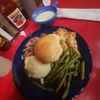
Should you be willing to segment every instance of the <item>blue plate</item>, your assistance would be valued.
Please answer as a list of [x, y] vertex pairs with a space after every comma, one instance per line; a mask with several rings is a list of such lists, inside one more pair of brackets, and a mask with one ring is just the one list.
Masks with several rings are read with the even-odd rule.
[[[13, 79], [15, 83], [16, 86], [22, 94], [23, 95], [29, 100], [61, 100], [61, 94], [57, 94], [56, 96], [56, 94], [48, 93], [43, 91], [39, 88], [33, 84], [31, 83], [33, 82], [29, 81], [28, 76], [27, 78], [24, 72], [24, 62], [25, 61], [21, 60], [21, 55], [23, 55], [23, 50], [25, 46], [25, 45], [32, 37], [36, 37], [40, 36], [41, 33], [46, 33], [48, 34], [58, 29], [60, 27], [54, 26], [56, 27], [46, 27], [39, 30], [33, 33], [28, 37], [24, 40], [18, 49], [16, 53], [13, 61], [13, 65], [12, 69]], [[91, 75], [92, 67], [92, 59], [90, 51], [88, 46], [84, 39], [77, 33], [77, 37], [76, 37], [79, 49], [82, 56], [82, 58], [85, 62], [86, 66], [85, 64], [85, 79], [83, 82], [80, 78], [80, 77], [73, 78], [68, 95], [66, 99], [69, 100], [70, 100], [74, 97], [80, 94], [83, 89], [84, 89], [88, 82]], [[71, 31], [74, 31], [68, 28], [65, 28]]]

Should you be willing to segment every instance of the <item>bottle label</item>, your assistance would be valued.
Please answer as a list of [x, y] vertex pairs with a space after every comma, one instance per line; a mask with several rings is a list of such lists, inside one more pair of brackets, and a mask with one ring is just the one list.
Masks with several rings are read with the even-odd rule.
[[20, 28], [25, 24], [26, 20], [22, 13], [21, 12], [17, 7], [15, 10], [16, 11], [14, 11], [9, 15], [6, 17], [18, 28]]

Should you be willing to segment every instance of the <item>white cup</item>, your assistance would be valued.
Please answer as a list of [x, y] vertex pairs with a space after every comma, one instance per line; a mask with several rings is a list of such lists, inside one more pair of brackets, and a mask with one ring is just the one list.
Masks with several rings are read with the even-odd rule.
[[12, 66], [12, 64], [11, 60], [8, 59], [4, 57], [0, 56], [0, 77], [4, 77], [4, 76], [8, 75], [11, 70]]

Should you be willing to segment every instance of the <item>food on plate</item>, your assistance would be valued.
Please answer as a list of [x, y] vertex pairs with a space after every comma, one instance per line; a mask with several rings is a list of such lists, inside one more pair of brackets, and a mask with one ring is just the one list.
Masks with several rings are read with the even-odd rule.
[[[64, 44], [66, 40], [68, 43], [69, 41], [70, 46], [76, 50], [78, 53], [78, 47], [76, 39], [76, 33], [74, 32], [69, 31], [64, 28], [59, 28], [58, 30], [54, 32], [56, 34], [60, 36], [63, 44], [66, 45]], [[65, 48], [66, 48], [66, 47], [65, 46]]]
[[30, 57], [26, 57], [25, 60], [25, 69], [27, 70], [28, 74], [29, 77], [38, 78], [45, 78], [43, 77], [47, 76], [51, 69], [51, 67], [49, 63], [48, 64], [44, 64], [37, 59], [36, 58], [35, 56], [28, 56]]
[[[64, 99], [67, 97], [70, 87], [72, 79], [76, 77], [80, 77], [81, 81], [85, 79], [85, 62], [84, 62], [78, 49], [78, 45], [76, 39], [76, 33], [68, 30], [64, 28], [60, 28], [50, 34], [42, 34], [38, 37], [31, 38], [26, 45], [25, 49], [22, 51], [24, 51], [24, 55], [25, 69], [27, 71], [29, 79], [30, 78], [32, 78], [32, 82], [44, 91], [51, 91], [55, 93], [60, 93], [58, 92], [63, 91], [61, 95], [62, 99]], [[39, 79], [41, 79], [42, 78], [44, 82], [40, 83], [34, 80], [34, 78]], [[54, 89], [54, 87], [48, 87], [49, 85], [51, 86], [51, 84], [55, 84], [56, 81], [56, 85]]]
[[59, 59], [60, 55], [61, 55], [63, 50], [60, 44], [60, 37], [58, 35], [54, 34], [50, 34], [48, 35], [43, 37], [39, 39], [39, 40], [34, 47], [34, 53], [37, 58], [38, 59], [44, 63], [50, 63], [55, 61]]
[[39, 38], [34, 38], [30, 39], [26, 45], [26, 47], [28, 47], [32, 46], [37, 42]]
[[36, 38], [32, 38], [27, 42], [26, 47], [27, 48], [23, 49], [24, 53], [23, 57], [26, 58], [26, 57], [34, 55], [33, 48], [33, 47], [38, 40], [40, 38], [34, 37]]

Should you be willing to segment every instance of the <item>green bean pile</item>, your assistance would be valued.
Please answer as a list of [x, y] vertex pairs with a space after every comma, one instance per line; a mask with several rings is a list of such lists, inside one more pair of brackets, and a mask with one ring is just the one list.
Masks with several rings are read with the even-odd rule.
[[[44, 81], [44, 84], [43, 85], [39, 83], [33, 82], [35, 84], [43, 90], [46, 91], [51, 92], [49, 91], [54, 91], [56, 93], [60, 92], [61, 88], [62, 90], [63, 88], [62, 99], [65, 99], [67, 97], [70, 87], [71, 82], [73, 77], [79, 76], [80, 78], [80, 79], [84, 80], [85, 76], [85, 63], [82, 59], [80, 53], [79, 53], [75, 50], [69, 46], [69, 54], [68, 51], [64, 51], [60, 57], [59, 60], [55, 61], [56, 62], [51, 63], [51, 68], [52, 68], [50, 72], [47, 76]], [[55, 90], [49, 88], [49, 89], [45, 87], [49, 84], [53, 84], [54, 82], [58, 81], [58, 83], [56, 87], [56, 89], [53, 89]]]
[[68, 55], [67, 52], [64, 52], [61, 56], [59, 60], [51, 64], [52, 68], [51, 71], [47, 77], [46, 77], [44, 85], [45, 83], [45, 85], [49, 83], [49, 84], [54, 82], [55, 81], [59, 80], [59, 82], [55, 92], [57, 93], [61, 90], [62, 86], [64, 88], [64, 92], [62, 96], [62, 99], [65, 99], [67, 97], [70, 86], [70, 84], [73, 76], [74, 77], [75, 77], [79, 75], [80, 72], [81, 74], [81, 79], [84, 80], [84, 63], [85, 62], [81, 61], [81, 58], [80, 53], [79, 55], [76, 51], [72, 50], [71, 51]]

